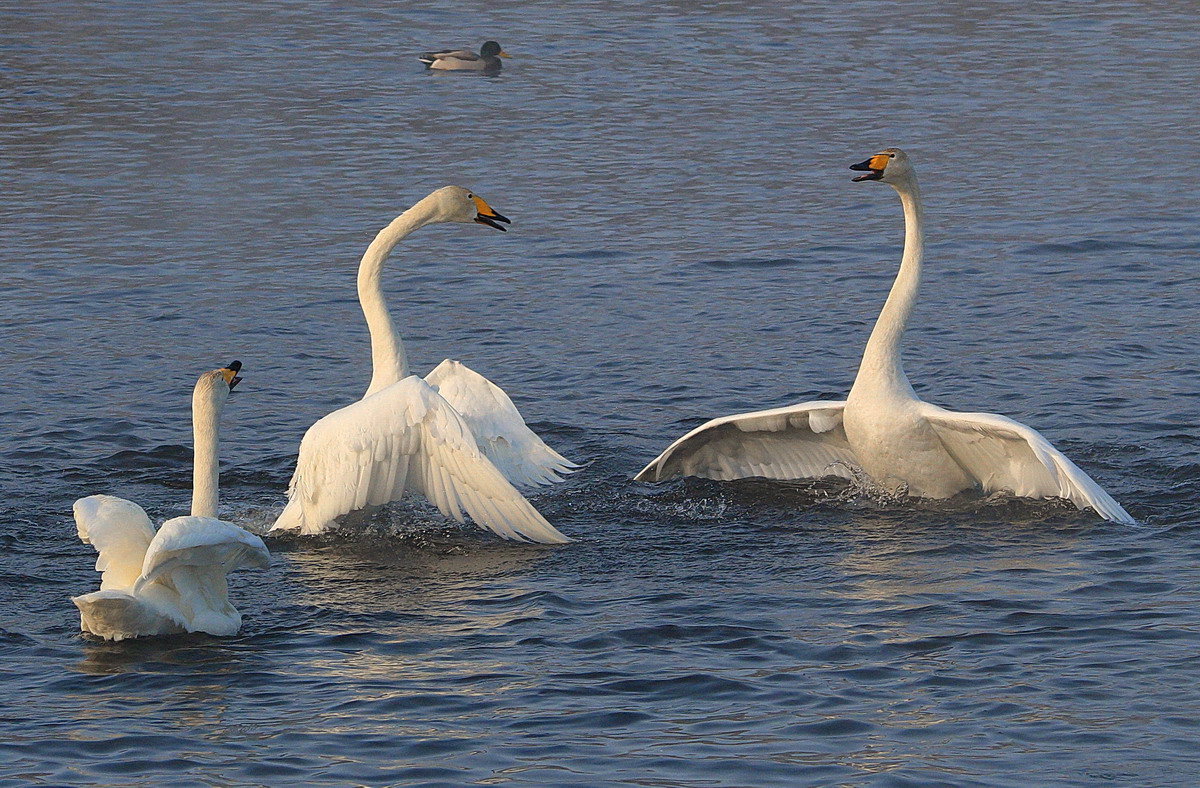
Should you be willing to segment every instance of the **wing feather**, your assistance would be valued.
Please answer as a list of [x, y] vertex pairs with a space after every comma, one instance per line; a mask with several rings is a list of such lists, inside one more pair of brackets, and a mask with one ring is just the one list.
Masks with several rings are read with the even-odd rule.
[[446, 359], [424, 378], [462, 417], [468, 425], [480, 451], [497, 467], [514, 486], [522, 488], [561, 482], [560, 474], [569, 473], [580, 467], [548, 447], [528, 426], [508, 395], [491, 381], [457, 361]]
[[675, 476], [697, 476], [725, 480], [758, 476], [786, 480], [829, 477], [851, 478], [850, 468], [859, 465], [841, 425], [845, 401], [811, 401], [785, 407], [718, 418], [701, 425], [673, 443], [636, 476], [637, 480], [654, 481]]
[[1035, 430], [1005, 416], [983, 413], [957, 413], [923, 402], [922, 412], [947, 450], [964, 471], [975, 478], [985, 492], [1007, 491], [1019, 496], [1034, 498], [1060, 498], [1071, 501], [1080, 509], [1091, 508], [1108, 520], [1125, 524], [1136, 524], [1135, 520], [1101, 487]]
[[[432, 386], [412, 375], [319, 420], [305, 433], [289, 492], [289, 503], [271, 530], [296, 530], [304, 534], [320, 533], [337, 517], [359, 508], [361, 499], [381, 503], [399, 499], [406, 490], [422, 494], [445, 515], [463, 522], [463, 509], [475, 522], [505, 538], [550, 543], [570, 541], [539, 514], [479, 450], [467, 422]], [[376, 472], [376, 465], [387, 463], [389, 468]], [[363, 485], [372, 488], [364, 494]]]
[[144, 510], [134, 502], [108, 495], [94, 495], [76, 500], [73, 511], [79, 537], [94, 547], [98, 554], [95, 569], [102, 572], [101, 590], [127, 590], [133, 586], [141, 572], [144, 556], [155, 535], [155, 530]]
[[158, 531], [146, 552], [134, 593], [149, 584], [184, 566], [220, 569], [223, 574], [241, 567], [268, 567], [270, 560], [269, 553], [261, 538], [236, 525], [210, 517], [184, 516], [166, 521]]

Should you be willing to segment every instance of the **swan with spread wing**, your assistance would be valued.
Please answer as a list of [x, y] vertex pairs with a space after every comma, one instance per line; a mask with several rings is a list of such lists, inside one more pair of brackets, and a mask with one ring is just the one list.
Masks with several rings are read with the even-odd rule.
[[241, 625], [241, 616], [228, 600], [227, 573], [239, 567], [267, 567], [270, 555], [260, 538], [237, 526], [217, 519], [219, 471], [218, 458], [218, 422], [221, 409], [232, 388], [240, 381], [241, 363], [235, 361], [227, 367], [202, 374], [193, 390], [194, 467], [191, 515], [167, 520], [156, 533], [145, 511], [134, 502], [108, 495], [95, 495], [77, 500], [73, 508], [79, 537], [99, 553], [95, 568], [102, 573], [101, 590], [72, 598], [81, 615], [81, 630], [110, 640], [194, 632], [222, 635], [236, 634]]
[[898, 275], [868, 341], [852, 388], [845, 401], [817, 401], [714, 419], [675, 441], [635, 477], [650, 482], [684, 474], [724, 480], [749, 477], [789, 480], [834, 476], [850, 479], [859, 470], [882, 487], [924, 498], [946, 498], [965, 490], [1006, 491], [1021, 497], [1066, 499], [1081, 509], [1089, 508], [1111, 521], [1133, 525], [1134, 519], [1094, 481], [1036, 431], [1007, 417], [988, 413], [956, 413], [919, 400], [902, 367], [901, 342], [917, 298], [923, 255], [923, 209], [915, 172], [904, 151], [890, 147], [850, 169], [865, 172], [854, 181], [878, 181], [892, 186], [899, 194], [905, 217], [904, 251]]
[[382, 291], [382, 265], [398, 242], [416, 230], [432, 223], [479, 223], [502, 231], [509, 220], [492, 209], [482, 198], [462, 187], [446, 186], [428, 195], [381, 230], [363, 255], [358, 272], [358, 294], [370, 333], [373, 365], [371, 381], [364, 398], [317, 421], [303, 437], [287, 503], [271, 530], [315, 534], [324, 531], [339, 516], [399, 499], [406, 492], [423, 495], [444, 514], [461, 522], [464, 510], [478, 524], [507, 539], [557, 544], [570, 541], [538, 513], [513, 485], [525, 487], [562, 481], [560, 475], [578, 467], [551, 449], [530, 430], [505, 391], [459, 362], [446, 360], [425, 378], [410, 374], [403, 344], [392, 322]]

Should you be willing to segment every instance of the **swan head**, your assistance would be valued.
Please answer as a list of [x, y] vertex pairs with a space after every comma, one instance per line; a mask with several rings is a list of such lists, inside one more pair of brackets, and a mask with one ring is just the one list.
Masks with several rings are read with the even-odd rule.
[[427, 199], [433, 203], [433, 222], [443, 222], [480, 223], [502, 231], [507, 231], [500, 223], [509, 224], [510, 220], [497, 212], [481, 197], [468, 189], [457, 186], [446, 186], [432, 193]]
[[504, 52], [498, 42], [490, 40], [483, 43], [480, 52], [481, 57], [487, 58], [490, 57], [512, 57]]
[[201, 399], [219, 407], [223, 404], [230, 393], [242, 379], [238, 374], [242, 367], [241, 362], [235, 360], [225, 367], [207, 372], [200, 376], [194, 390], [194, 399]]
[[906, 154], [901, 149], [892, 147], [883, 150], [864, 161], [850, 166], [849, 169], [856, 171], [863, 171], [867, 173], [853, 178], [853, 182], [868, 181], [881, 181], [892, 185], [912, 177], [913, 169]]

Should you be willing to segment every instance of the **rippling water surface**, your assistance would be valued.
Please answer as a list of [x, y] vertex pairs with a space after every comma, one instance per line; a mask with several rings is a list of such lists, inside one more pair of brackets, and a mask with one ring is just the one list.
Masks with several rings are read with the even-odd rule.
[[[0, 9], [0, 579], [0, 785], [167, 785], [1193, 785], [1200, 777], [1200, 648], [1198, 230], [1195, 129], [1200, 59], [1193, 4], [795, 3], [724, 2], [467, 4], [67, 3], [33, 1]], [[369, 525], [314, 540], [272, 540], [272, 569], [234, 576], [234, 595], [247, 620], [240, 637], [101, 643], [81, 637], [70, 597], [97, 587], [93, 553], [75, 537], [70, 502], [95, 491], [131, 497], [160, 519], [185, 512], [190, 481], [189, 391], [198, 373], [239, 357], [247, 377], [224, 417], [223, 516], [261, 532], [279, 509], [300, 435], [317, 417], [360, 396], [369, 377], [368, 341], [353, 289], [357, 259], [377, 229], [425, 193], [448, 182], [470, 185], [515, 221], [509, 234], [461, 226], [428, 228], [399, 246], [385, 276], [394, 311], [418, 370], [454, 356], [503, 385], [547, 441], [587, 467], [534, 501], [576, 544], [554, 549], [507, 544], [408, 504]], [[1126, 529], [1061, 506], [988, 499], [921, 507], [873, 500], [833, 486], [690, 480], [643, 486], [628, 479], [668, 441], [710, 416], [844, 393], [899, 259], [902, 214], [890, 188], [849, 182], [848, 166], [887, 145], [902, 145], [917, 163], [928, 207], [928, 271], [906, 358], [922, 396], [955, 409], [1002, 412], [1041, 429], [1145, 524]], [[496, 37], [515, 56], [497, 78], [423, 73], [416, 52]]]

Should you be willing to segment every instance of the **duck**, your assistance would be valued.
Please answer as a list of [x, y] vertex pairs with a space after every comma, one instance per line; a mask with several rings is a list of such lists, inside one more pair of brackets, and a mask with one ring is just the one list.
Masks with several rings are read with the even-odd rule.
[[396, 245], [419, 228], [436, 223], [476, 223], [502, 231], [512, 221], [497, 212], [479, 195], [461, 186], [446, 186], [429, 194], [380, 230], [361, 258], [357, 280], [358, 294], [371, 338], [372, 376], [363, 398], [320, 418], [302, 437], [286, 505], [270, 530], [311, 536], [328, 530], [339, 516], [396, 501], [407, 493], [426, 498], [446, 516], [464, 523], [464, 510], [476, 524], [507, 540], [556, 544], [570, 542], [529, 503], [516, 486], [528, 489], [560, 481], [577, 466], [546, 445], [528, 426], [504, 390], [462, 363], [448, 358], [424, 378], [410, 373], [403, 342], [395, 328], [382, 289], [382, 267]]
[[437, 70], [466, 71], [499, 71], [503, 66], [501, 58], [512, 57], [504, 52], [498, 42], [490, 40], [483, 43], [478, 54], [466, 49], [427, 52], [418, 57], [428, 69]]
[[271, 556], [261, 538], [234, 524], [217, 518], [219, 491], [218, 439], [219, 417], [229, 393], [240, 381], [241, 362], [236, 362], [200, 376], [194, 388], [192, 401], [194, 442], [193, 487], [190, 515], [169, 519], [156, 531], [143, 508], [131, 501], [103, 493], [76, 500], [73, 512], [79, 538], [97, 551], [96, 570], [102, 572], [100, 590], [72, 598], [80, 614], [81, 631], [110, 641], [197, 632], [226, 637], [240, 631], [242, 616], [229, 601], [227, 575], [237, 568], [267, 568]]
[[845, 401], [813, 401], [712, 419], [672, 443], [634, 477], [641, 481], [656, 481], [676, 476], [695, 476], [725, 480], [749, 477], [790, 480], [836, 477], [864, 480], [890, 493], [928, 499], [944, 499], [972, 489], [986, 494], [1005, 492], [1022, 498], [1067, 500], [1081, 510], [1090, 509], [1109, 521], [1130, 525], [1137, 523], [1104, 489], [1034, 429], [1000, 414], [956, 412], [922, 401], [913, 390], [902, 364], [902, 341], [918, 297], [924, 254], [924, 211], [915, 169], [905, 151], [892, 146], [849, 168], [863, 173], [852, 181], [887, 184], [899, 194], [905, 222], [904, 246], [898, 274], [867, 342], [854, 383]]

